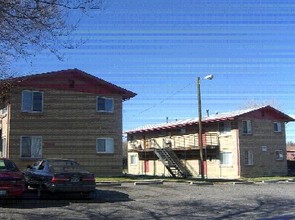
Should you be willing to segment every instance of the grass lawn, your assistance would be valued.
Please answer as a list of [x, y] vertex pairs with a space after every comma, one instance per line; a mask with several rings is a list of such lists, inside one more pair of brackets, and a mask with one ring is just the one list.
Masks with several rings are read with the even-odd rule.
[[146, 180], [159, 180], [175, 182], [199, 181], [216, 182], [222, 182], [243, 181], [259, 182], [266, 181], [280, 181], [291, 180], [295, 179], [295, 175], [294, 177], [290, 176], [280, 176], [266, 177], [246, 178], [234, 179], [236, 180], [230, 179], [207, 179], [203, 180], [200, 178], [176, 178], [168, 177], [148, 176], [135, 176], [127, 175], [129, 176], [109, 177], [96, 177], [96, 182], [132, 182]]

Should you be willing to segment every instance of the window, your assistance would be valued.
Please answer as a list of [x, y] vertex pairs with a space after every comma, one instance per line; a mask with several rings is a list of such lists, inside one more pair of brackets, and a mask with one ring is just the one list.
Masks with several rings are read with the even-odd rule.
[[283, 150], [276, 150], [275, 152], [276, 160], [283, 160], [284, 159]]
[[186, 129], [185, 128], [181, 128], [180, 130], [179, 128], [179, 133], [181, 134], [185, 134], [186, 133]]
[[0, 157], [4, 157], [4, 159], [7, 155], [6, 154], [7, 150], [6, 141], [6, 137], [3, 137], [2, 139], [1, 146], [2, 144], [1, 148], [2, 148], [1, 150], [2, 154], [1, 152]]
[[223, 122], [219, 122], [219, 130], [220, 134], [224, 134], [232, 132], [231, 131], [231, 122], [229, 121], [225, 121]]
[[267, 146], [261, 146], [262, 153], [263, 152], [267, 152]]
[[246, 150], [245, 153], [245, 165], [253, 165], [253, 152], [249, 150]]
[[43, 110], [43, 92], [36, 91], [32, 91], [24, 90], [22, 93], [22, 112], [42, 112]]
[[252, 134], [252, 124], [250, 120], [244, 120], [242, 121], [243, 129], [243, 134]]
[[21, 157], [24, 158], [41, 158], [42, 156], [42, 137], [38, 136], [24, 136], [22, 137], [21, 138], [21, 149], [20, 147], [21, 153]]
[[2, 110], [1, 108], [2, 116], [3, 118], [7, 113], [7, 99], [4, 95], [4, 97], [2, 97], [1, 104]]
[[113, 112], [114, 110], [114, 102], [113, 98], [99, 97], [97, 97], [97, 111], [100, 112]]
[[220, 164], [223, 165], [232, 165], [232, 152], [221, 152], [220, 155]]
[[281, 124], [280, 122], [274, 122], [274, 132], [281, 132], [282, 131]]
[[137, 165], [137, 155], [131, 155], [130, 158], [130, 164], [133, 165]]
[[96, 152], [99, 153], [114, 153], [114, 139], [112, 138], [97, 138], [96, 143]]
[[7, 113], [7, 106], [3, 107], [1, 111], [2, 111], [2, 116], [5, 116]]

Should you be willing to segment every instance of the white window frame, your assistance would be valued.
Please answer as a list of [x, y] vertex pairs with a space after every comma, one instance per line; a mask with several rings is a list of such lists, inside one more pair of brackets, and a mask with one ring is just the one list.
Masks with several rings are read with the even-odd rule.
[[[20, 158], [26, 158], [31, 159], [29, 158], [38, 159], [42, 158], [42, 154], [43, 142], [42, 136], [21, 136], [20, 141]], [[30, 145], [31, 149], [30, 156], [23, 156], [23, 139], [25, 138], [30, 138], [31, 146]], [[34, 150], [34, 143], [38, 143], [36, 142], [37, 140], [40, 144], [41, 145], [37, 147], [40, 149]], [[35, 151], [35, 153], [33, 154], [31, 153]]]
[[[250, 120], [242, 120], [242, 133], [245, 134], [252, 134], [252, 121]], [[246, 123], [246, 132], [244, 129], [244, 123]]]
[[[230, 134], [231, 132], [231, 121], [223, 121], [218, 123], [218, 128], [219, 132], [221, 135], [226, 134]], [[224, 124], [224, 128], [222, 131], [221, 128], [220, 124], [222, 123]]]
[[244, 157], [245, 161], [245, 165], [250, 166], [254, 164], [254, 158], [253, 151], [251, 150], [245, 150], [245, 154]]
[[[98, 112], [102, 112], [113, 113], [114, 111], [114, 98], [110, 98], [101, 96], [97, 96], [96, 99], [96, 111]], [[104, 109], [99, 109], [98, 106], [98, 100], [101, 99], [105, 100], [105, 104]], [[110, 102], [111, 103], [111, 107], [109, 108], [108, 109], [107, 102]]]
[[[22, 97], [21, 110], [22, 112], [37, 113], [42, 113], [43, 111], [44, 94], [44, 92], [40, 91], [24, 90], [22, 92]], [[34, 93], [40, 93], [42, 98], [41, 105], [41, 110], [34, 110]], [[25, 103], [25, 93], [29, 94], [30, 92], [31, 97], [29, 101], [31, 102], [29, 103]], [[29, 106], [26, 106], [27, 105]]]
[[131, 155], [130, 156], [130, 165], [137, 165], [138, 163], [138, 155], [134, 154], [133, 154]]
[[[220, 152], [220, 165], [223, 166], [232, 166], [233, 164], [233, 153], [229, 151], [224, 151]], [[226, 155], [227, 155], [227, 157], [225, 161], [223, 156]], [[225, 162], [227, 163], [224, 163]]]
[[282, 132], [282, 126], [281, 122], [274, 122], [274, 131], [275, 133], [279, 133]]
[[284, 160], [284, 151], [282, 150], [275, 150], [275, 153], [276, 161], [280, 161]]
[[[106, 153], [111, 154], [109, 153], [114, 153], [114, 139], [112, 138], [97, 138], [96, 141], [96, 153]], [[102, 146], [105, 148], [104, 151], [99, 151], [98, 146], [99, 148], [98, 143], [99, 140], [103, 140], [104, 141], [104, 145], [106, 146]]]

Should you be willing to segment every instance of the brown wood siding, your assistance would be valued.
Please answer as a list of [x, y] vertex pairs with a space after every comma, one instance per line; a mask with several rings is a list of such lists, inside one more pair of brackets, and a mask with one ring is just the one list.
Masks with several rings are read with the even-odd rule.
[[[114, 112], [110, 113], [96, 112], [96, 99], [97, 95], [70, 91], [52, 90], [40, 90], [44, 92], [43, 100], [44, 102], [43, 109], [43, 113], [25, 113], [21, 112], [21, 90], [17, 90], [11, 97], [11, 109], [10, 156], [22, 169], [28, 164], [34, 161], [20, 159], [20, 138], [25, 135], [32, 136], [42, 136], [43, 142], [42, 154], [43, 158], [68, 158], [75, 159], [88, 170], [98, 175], [122, 175], [122, 97], [117, 95], [115, 96], [106, 95], [105, 97], [110, 97], [114, 98]], [[96, 153], [96, 138], [114, 138], [115, 152], [112, 154], [100, 153]]]
[[[285, 130], [285, 125], [282, 121], [282, 132], [274, 132], [274, 128], [273, 123], [278, 121], [276, 120], [267, 120], [255, 119], [251, 120], [252, 126], [252, 134], [243, 134], [242, 121], [239, 121], [240, 133], [239, 138], [241, 158], [241, 176], [244, 177], [260, 176], [264, 176], [287, 175], [286, 147]], [[245, 150], [251, 150], [254, 156], [253, 160], [254, 164], [252, 165], [245, 165]], [[276, 150], [283, 150], [284, 160], [276, 160], [275, 155]], [[267, 150], [262, 152], [262, 146], [266, 146]]]
[[[285, 133], [285, 124], [281, 120], [282, 126], [282, 132], [274, 132], [273, 122], [278, 122], [278, 119], [274, 117], [271, 119], [249, 118], [244, 117], [238, 120], [231, 121], [231, 132], [223, 134], [219, 134], [219, 150], [222, 152], [232, 152], [232, 164], [228, 165], [221, 165], [218, 153], [215, 157], [207, 159], [207, 173], [209, 177], [216, 178], [228, 178], [251, 177], [275, 175], [287, 175], [287, 167], [286, 156], [284, 156], [284, 160], [276, 160], [275, 150], [283, 150], [283, 155], [286, 155]], [[160, 144], [162, 139], [170, 137], [169, 134], [175, 137], [181, 136], [183, 137], [187, 134], [180, 134], [175, 130], [171, 130], [168, 132], [162, 131], [158, 131], [138, 133], [128, 136], [128, 138], [130, 154], [134, 154], [131, 142], [136, 141], [141, 144], [141, 142], [143, 135], [147, 139], [155, 138]], [[248, 119], [252, 121], [252, 134], [243, 134], [242, 120], [245, 120]], [[203, 127], [204, 132], [218, 132], [218, 122], [212, 123], [205, 123]], [[245, 165], [245, 150], [249, 150], [253, 152], [254, 160], [254, 165]], [[198, 158], [191, 159], [186, 156], [185, 159], [186, 163], [194, 162], [195, 164], [191, 170], [194, 175], [198, 175], [197, 164]], [[129, 164], [130, 172], [133, 174], [143, 174], [133, 165]], [[186, 127], [186, 131], [197, 134], [197, 126], [193, 126], [191, 127]], [[262, 151], [262, 146], [267, 146], [267, 152]], [[144, 159], [144, 157], [140, 157], [140, 151], [138, 151], [139, 159]], [[163, 175], [156, 171], [158, 175]], [[150, 160], [154, 157], [150, 156]], [[144, 153], [141, 154], [145, 157]], [[168, 176], [170, 174], [166, 172]]]

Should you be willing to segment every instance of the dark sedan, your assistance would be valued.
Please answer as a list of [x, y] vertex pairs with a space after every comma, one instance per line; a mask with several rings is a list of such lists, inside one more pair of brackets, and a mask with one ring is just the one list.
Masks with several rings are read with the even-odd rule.
[[83, 169], [76, 161], [67, 159], [43, 159], [36, 162], [31, 166], [30, 166], [24, 171], [25, 179], [27, 186], [39, 189], [46, 189], [52, 192], [78, 192], [84, 194], [88, 194], [94, 191], [96, 186], [94, 174], [91, 173]]
[[17, 197], [22, 195], [25, 190], [25, 186], [24, 177], [14, 162], [8, 159], [4, 158], [0, 158], [0, 198], [7, 197]]

